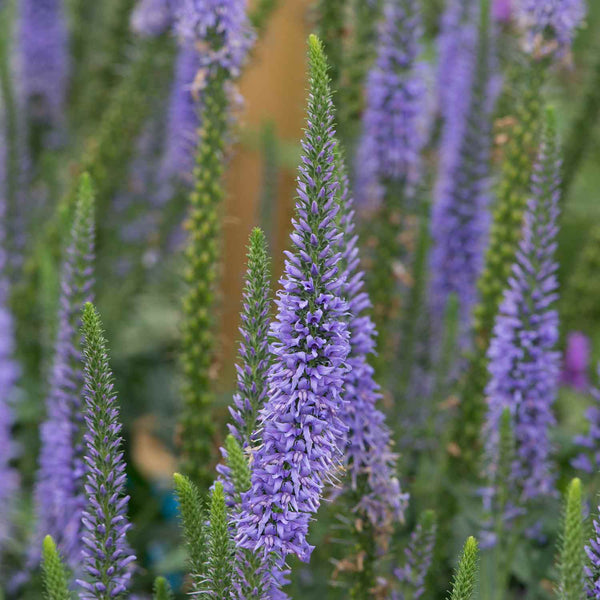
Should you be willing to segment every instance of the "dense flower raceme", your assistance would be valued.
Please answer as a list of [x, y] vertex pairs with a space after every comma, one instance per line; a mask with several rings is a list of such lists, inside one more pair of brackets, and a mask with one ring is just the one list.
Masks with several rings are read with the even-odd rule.
[[79, 565], [81, 547], [80, 536], [80, 524], [83, 505], [83, 489], [81, 389], [83, 384], [80, 367], [81, 351], [79, 327], [81, 306], [92, 298], [94, 238], [93, 201], [90, 179], [85, 175], [81, 182], [71, 235], [71, 241], [66, 251], [62, 273], [57, 335], [49, 390], [46, 402], [46, 419], [41, 426], [41, 446], [35, 494], [37, 516], [36, 541], [32, 546], [32, 555], [37, 561], [43, 535], [51, 534], [68, 565], [73, 569]]
[[506, 23], [511, 20], [512, 10], [512, 6], [515, 0], [493, 0], [492, 5], [492, 15], [494, 19], [498, 22], [502, 23]]
[[590, 340], [584, 333], [577, 331], [571, 331], [567, 336], [566, 345], [561, 376], [561, 382], [574, 388], [579, 391], [586, 391], [589, 385], [588, 372], [591, 350]]
[[556, 264], [554, 258], [556, 243], [559, 191], [559, 162], [552, 126], [543, 142], [532, 180], [532, 196], [528, 202], [523, 233], [511, 277], [497, 316], [488, 353], [490, 380], [487, 388], [488, 410], [486, 429], [487, 451], [492, 463], [498, 450], [498, 430], [503, 409], [508, 408], [512, 417], [516, 454], [512, 469], [512, 478], [520, 487], [518, 503], [552, 493], [554, 481], [550, 463], [549, 427], [554, 423], [552, 407], [556, 395], [560, 366], [560, 355], [555, 349], [558, 338], [558, 314], [553, 305], [557, 297]]
[[[586, 434], [576, 436], [574, 440], [575, 445], [580, 446], [581, 452], [572, 460], [572, 466], [590, 474], [600, 470], [600, 389], [593, 387], [590, 391], [594, 404], [586, 409], [585, 415], [588, 422], [588, 430]], [[600, 377], [600, 363], [597, 370]]]
[[62, 0], [24, 0], [19, 3], [19, 61], [18, 66], [21, 91], [24, 101], [30, 101], [32, 113], [35, 117], [53, 120], [60, 118], [65, 98], [69, 67], [68, 62], [67, 27]]
[[384, 182], [392, 180], [415, 184], [419, 171], [419, 156], [425, 140], [426, 120], [426, 88], [422, 65], [417, 64], [420, 48], [421, 28], [417, 1], [413, 0], [386, 0], [379, 34], [377, 59], [367, 78], [365, 113], [363, 119], [363, 131], [356, 157], [356, 187], [358, 201], [363, 205], [381, 202], [384, 191]]
[[585, 549], [587, 554], [588, 560], [584, 568], [586, 576], [586, 589], [587, 597], [594, 600], [600, 597], [600, 518], [598, 515], [600, 508], [598, 506], [596, 515], [593, 521], [593, 533]]
[[131, 26], [134, 31], [140, 35], [151, 36], [159, 35], [167, 31], [172, 25], [174, 16], [173, 11], [175, 0], [138, 0], [131, 16]]
[[241, 68], [254, 41], [254, 36], [246, 12], [246, 0], [181, 0], [177, 6], [176, 15], [176, 28], [179, 35], [187, 42], [195, 45], [200, 54], [202, 67], [212, 69], [218, 67], [226, 71], [230, 77], [235, 78], [240, 74]]
[[131, 564], [135, 559], [128, 547], [126, 534], [130, 527], [127, 517], [127, 506], [129, 497], [125, 495], [126, 476], [123, 455], [119, 411], [100, 318], [94, 306], [87, 302], [83, 315], [85, 382], [83, 394], [85, 398], [85, 488], [87, 503], [82, 518], [84, 530], [82, 552], [88, 580], [77, 580], [84, 591], [82, 597], [91, 600], [105, 600], [123, 597], [127, 592], [131, 575]]
[[[460, 47], [456, 49], [453, 77], [446, 92], [445, 119], [440, 151], [440, 165], [431, 222], [433, 245], [430, 257], [431, 273], [431, 303], [437, 324], [442, 322], [449, 296], [454, 293], [459, 301], [461, 333], [465, 333], [470, 323], [471, 312], [477, 298], [476, 284], [483, 265], [483, 253], [489, 222], [489, 189], [491, 134], [491, 119], [497, 85], [493, 72], [494, 62], [489, 31], [489, 14], [481, 14], [477, 25], [477, 11], [472, 11], [467, 24], [460, 27]], [[452, 3], [447, 11], [455, 8]]]
[[526, 49], [540, 51], [544, 54], [558, 50], [559, 56], [570, 49], [576, 29], [584, 19], [586, 12], [586, 5], [585, 0], [516, 0], [514, 10], [516, 19], [526, 33]]
[[351, 339], [350, 350], [347, 361], [350, 368], [344, 376], [344, 394], [343, 419], [348, 430], [344, 459], [351, 489], [363, 492], [355, 509], [365, 514], [375, 527], [381, 527], [393, 519], [403, 520], [409, 494], [402, 493], [396, 474], [396, 455], [392, 453], [390, 433], [385, 424], [385, 415], [375, 406], [380, 397], [378, 386], [373, 377], [374, 372], [367, 359], [374, 351], [374, 324], [366, 311], [370, 306], [369, 297], [364, 289], [364, 274], [360, 267], [357, 235], [355, 231], [353, 201], [350, 195], [349, 184], [341, 157], [338, 172], [340, 187], [340, 228], [344, 235], [341, 245], [343, 270], [342, 277], [344, 281], [343, 294], [347, 300], [350, 315], [349, 326]]
[[293, 552], [306, 562], [312, 550], [306, 539], [310, 518], [317, 511], [325, 484], [333, 480], [341, 459], [346, 427], [341, 419], [343, 403], [342, 391], [349, 345], [346, 321], [347, 303], [340, 298], [342, 283], [338, 276], [340, 234], [335, 223], [337, 209], [336, 196], [337, 184], [334, 178], [334, 139], [333, 111], [326, 64], [321, 43], [312, 35], [309, 46], [310, 68], [310, 87], [306, 133], [302, 143], [303, 153], [298, 180], [298, 199], [291, 237], [293, 249], [288, 253], [277, 302], [278, 315], [271, 328], [273, 339], [272, 350], [274, 362], [269, 374], [269, 400], [261, 412], [261, 445], [253, 455], [251, 489], [243, 495], [243, 508], [238, 525], [237, 544], [267, 554], [272, 551], [283, 557]]
[[[13, 412], [11, 404], [16, 382], [19, 375], [19, 370], [13, 356], [14, 350], [14, 328], [13, 319], [8, 307], [9, 296], [8, 257], [6, 250], [6, 236], [4, 227], [6, 212], [5, 198], [6, 182], [4, 170], [6, 162], [4, 138], [0, 146], [0, 553], [9, 533], [11, 522], [11, 510], [17, 485], [17, 473], [12, 467], [10, 462], [16, 454], [16, 448], [12, 438]], [[0, 102], [0, 137], [4, 134], [2, 105]]]

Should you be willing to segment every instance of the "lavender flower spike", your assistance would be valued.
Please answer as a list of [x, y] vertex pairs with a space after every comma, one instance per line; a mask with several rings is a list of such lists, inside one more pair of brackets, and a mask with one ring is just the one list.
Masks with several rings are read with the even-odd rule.
[[441, 145], [440, 170], [435, 192], [436, 199], [432, 210], [431, 229], [433, 244], [431, 255], [431, 292], [433, 313], [437, 323], [442, 323], [449, 295], [455, 294], [459, 300], [461, 331], [464, 337], [470, 321], [471, 312], [477, 298], [476, 283], [483, 265], [483, 252], [488, 226], [488, 180], [490, 167], [491, 130], [490, 125], [494, 99], [493, 64], [488, 11], [482, 9], [477, 28], [477, 11], [472, 9], [468, 23], [462, 26], [462, 39], [456, 55], [452, 81], [446, 93], [448, 102]]
[[32, 103], [31, 108], [35, 117], [47, 120], [56, 121], [61, 115], [65, 99], [69, 67], [68, 62], [67, 29], [62, 0], [22, 0], [19, 4], [19, 69], [21, 92], [25, 101]]
[[598, 514], [600, 506], [593, 521], [593, 534], [588, 544], [585, 549], [588, 559], [587, 563], [584, 568], [586, 577], [585, 585], [587, 598], [594, 600], [600, 597], [600, 520]]
[[326, 63], [321, 42], [312, 34], [309, 39], [310, 87], [306, 133], [302, 143], [303, 153], [298, 179], [298, 199], [291, 237], [293, 250], [288, 253], [277, 304], [277, 319], [272, 325], [274, 363], [269, 374], [269, 399], [261, 414], [261, 446], [254, 452], [251, 479], [251, 489], [243, 495], [242, 510], [238, 525], [237, 542], [240, 546], [265, 553], [274, 552], [283, 557], [292, 553], [307, 562], [313, 549], [306, 540], [310, 518], [318, 510], [324, 486], [333, 480], [341, 459], [346, 428], [342, 420], [343, 406], [342, 392], [349, 348], [349, 335], [346, 323], [347, 305], [341, 298], [343, 282], [338, 276], [340, 234], [336, 226], [337, 205], [336, 201], [337, 183], [334, 178], [334, 137], [333, 110]]
[[508, 408], [512, 416], [516, 455], [512, 468], [512, 480], [519, 483], [518, 504], [553, 492], [554, 481], [550, 463], [549, 427], [554, 424], [552, 405], [556, 396], [560, 367], [560, 357], [555, 348], [558, 338], [558, 312], [553, 306], [557, 298], [557, 284], [555, 255], [558, 211], [560, 162], [558, 157], [553, 123], [550, 119], [532, 179], [532, 196], [528, 203], [523, 234], [509, 282], [494, 327], [492, 340], [488, 352], [490, 379], [486, 392], [488, 399], [488, 411], [486, 428], [487, 452], [493, 464], [498, 450], [498, 430], [503, 409]]
[[[6, 147], [3, 138], [0, 147], [0, 553], [9, 534], [12, 520], [11, 513], [18, 480], [17, 473], [11, 466], [10, 462], [14, 457], [16, 450], [15, 445], [11, 437], [13, 421], [11, 402], [16, 383], [19, 376], [19, 369], [14, 359], [14, 327], [12, 317], [8, 307], [9, 298], [8, 257], [6, 250], [6, 233], [4, 228], [6, 212], [5, 195], [5, 173], [6, 159], [4, 155]], [[0, 102], [0, 126], [4, 125], [3, 121], [4, 115], [2, 111], [3, 107]], [[3, 126], [0, 135], [5, 133]]]
[[341, 156], [337, 167], [340, 184], [340, 227], [343, 233], [341, 250], [344, 269], [342, 276], [344, 282], [343, 295], [347, 298], [350, 316], [349, 327], [351, 336], [350, 351], [347, 361], [350, 368], [344, 376], [344, 398], [343, 419], [348, 429], [344, 461], [349, 478], [349, 488], [355, 492], [361, 490], [355, 510], [365, 514], [376, 528], [381, 528], [395, 520], [403, 520], [409, 494], [402, 493], [396, 474], [396, 456], [391, 450], [390, 432], [385, 424], [385, 415], [375, 406], [380, 397], [379, 389], [374, 379], [374, 371], [367, 359], [374, 351], [375, 326], [366, 312], [370, 306], [370, 300], [364, 288], [364, 274], [360, 267], [358, 251], [358, 237], [355, 232], [353, 200], [350, 195], [349, 184]]
[[131, 526], [127, 518], [127, 506], [129, 497], [125, 495], [126, 474], [122, 448], [121, 427], [113, 379], [109, 364], [105, 339], [99, 315], [91, 303], [86, 303], [82, 316], [84, 343], [85, 385], [84, 389], [86, 434], [85, 439], [86, 453], [85, 458], [87, 503], [82, 520], [85, 531], [83, 539], [83, 556], [89, 581], [77, 580], [84, 591], [82, 597], [87, 600], [112, 600], [125, 597], [128, 591], [131, 574], [130, 564], [135, 560], [128, 547], [126, 535]]
[[421, 32], [418, 4], [415, 0], [386, 0], [384, 7], [384, 17], [381, 24], [377, 59], [368, 76], [366, 88], [366, 106], [363, 122], [363, 132], [356, 158], [356, 189], [357, 199], [361, 204], [376, 205], [383, 200], [386, 182], [397, 181], [414, 184], [419, 173], [420, 154], [425, 140], [425, 100], [426, 91], [424, 79], [416, 64], [420, 51], [419, 43]]
[[41, 541], [46, 534], [51, 535], [70, 568], [76, 570], [79, 565], [81, 549], [80, 543], [81, 513], [84, 501], [83, 488], [81, 391], [83, 383], [80, 371], [81, 352], [79, 328], [81, 306], [92, 298], [93, 273], [94, 207], [90, 178], [85, 174], [81, 180], [70, 241], [63, 264], [58, 321], [58, 335], [55, 346], [50, 388], [46, 403], [47, 417], [41, 428], [41, 446], [35, 494], [37, 512], [36, 543], [32, 543], [30, 563], [39, 561]]

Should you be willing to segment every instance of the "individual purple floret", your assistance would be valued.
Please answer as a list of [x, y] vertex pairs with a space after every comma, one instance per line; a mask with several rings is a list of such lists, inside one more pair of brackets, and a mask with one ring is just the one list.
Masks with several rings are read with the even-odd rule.
[[[580, 454], [573, 459], [571, 463], [574, 468], [578, 469], [590, 474], [600, 470], [600, 389], [597, 387], [591, 387], [590, 393], [594, 401], [593, 405], [587, 408], [585, 414], [589, 427], [587, 434], [583, 435], [579, 435], [574, 438], [574, 444], [582, 449]], [[597, 369], [598, 376], [600, 377], [600, 363]]]
[[591, 351], [589, 338], [581, 332], [573, 331], [567, 335], [566, 346], [564, 354], [563, 367], [561, 375], [561, 383], [568, 385], [579, 391], [587, 391], [589, 384], [588, 371]]
[[530, 51], [539, 51], [543, 54], [551, 54], [557, 51], [560, 56], [570, 49], [576, 30], [581, 24], [586, 14], [586, 4], [584, 0], [518, 0], [515, 4], [514, 10], [516, 19], [526, 35], [525, 41], [526, 49]]
[[55, 121], [60, 118], [65, 100], [69, 68], [68, 59], [68, 45], [66, 22], [62, 0], [21, 0], [19, 4], [18, 37], [18, 70], [20, 87], [24, 101], [28, 103], [33, 116], [38, 119]]
[[305, 135], [297, 188], [298, 198], [291, 237], [292, 250], [288, 252], [277, 303], [278, 315], [271, 328], [273, 364], [269, 374], [269, 399], [261, 414], [261, 445], [253, 455], [251, 490], [243, 495], [243, 507], [238, 526], [237, 542], [240, 546], [266, 554], [273, 552], [282, 557], [292, 553], [307, 562], [312, 550], [306, 539], [310, 520], [319, 507], [324, 486], [335, 479], [342, 456], [346, 427], [341, 419], [343, 404], [342, 394], [349, 345], [346, 321], [347, 303], [340, 297], [343, 282], [338, 277], [340, 233], [336, 225], [337, 204], [336, 199], [337, 183], [334, 177], [334, 136], [333, 111], [326, 64], [321, 44], [315, 36], [311, 36], [309, 50], [311, 79]]
[[560, 165], [553, 133], [546, 133], [532, 177], [532, 196], [528, 203], [525, 216], [523, 236], [519, 246], [511, 277], [497, 316], [488, 353], [490, 378], [486, 391], [489, 403], [485, 435], [490, 462], [494, 464], [498, 446], [498, 436], [501, 416], [505, 407], [510, 410], [516, 454], [512, 467], [512, 479], [519, 487], [519, 498], [515, 498], [517, 506], [538, 496], [553, 494], [554, 478], [551, 467], [549, 429], [555, 422], [552, 407], [556, 396], [560, 367], [560, 354], [555, 350], [558, 339], [558, 313], [554, 306], [557, 296], [557, 285], [555, 255], [558, 211]]
[[[494, 63], [489, 35], [489, 15], [478, 15], [478, 10], [472, 10], [467, 23], [461, 25], [458, 31], [460, 35], [452, 69], [452, 77], [443, 95], [446, 103], [443, 113], [445, 118], [440, 150], [440, 164], [431, 221], [431, 232], [433, 243], [430, 259], [431, 279], [431, 305], [435, 321], [439, 326], [443, 321], [448, 299], [452, 294], [456, 294], [460, 309], [461, 340], [465, 340], [472, 309], [477, 299], [477, 280], [483, 266], [483, 254], [489, 222], [489, 189], [492, 112], [497, 88], [493, 71]], [[452, 2], [448, 11], [455, 7]]]
[[126, 535], [131, 526], [127, 517], [127, 508], [129, 497], [125, 493], [126, 477], [117, 399], [100, 318], [92, 303], [85, 304], [82, 321], [85, 386], [83, 393], [85, 400], [85, 490], [87, 502], [82, 518], [84, 531], [82, 556], [88, 580], [77, 580], [83, 591], [82, 597], [87, 600], [102, 600], [123, 598], [128, 590], [131, 577], [131, 564], [135, 559], [128, 546]]
[[172, 26], [174, 14], [173, 13], [173, 7], [175, 0], [138, 0], [131, 16], [131, 28], [138, 34], [146, 36], [157, 36], [167, 31]]
[[232, 79], [240, 75], [241, 68], [254, 41], [254, 36], [246, 12], [246, 0], [181, 0], [176, 10], [176, 31], [188, 44], [194, 44], [199, 52], [202, 66], [210, 70], [216, 67], [224, 69]]
[[[16, 448], [12, 437], [13, 415], [11, 403], [17, 380], [19, 376], [19, 368], [14, 359], [14, 326], [12, 316], [8, 307], [9, 298], [8, 257], [6, 250], [5, 219], [6, 215], [5, 194], [5, 170], [6, 160], [4, 138], [0, 144], [0, 553], [10, 532], [12, 520], [11, 512], [18, 483], [18, 475], [10, 463], [16, 454]], [[4, 116], [0, 110], [0, 126], [4, 125], [3, 120]], [[2, 126], [0, 130], [0, 136], [5, 133]]]
[[160, 168], [161, 178], [167, 186], [175, 180], [191, 182], [195, 148], [198, 136], [200, 101], [201, 96], [197, 79], [201, 66], [201, 58], [199, 52], [190, 44], [183, 44], [179, 47], [175, 70], [175, 74], [171, 90], [167, 119], [165, 147]]
[[410, 185], [415, 183], [419, 173], [420, 153], [425, 141], [426, 88], [422, 68], [416, 64], [420, 52], [421, 26], [417, 0], [386, 0], [380, 29], [377, 59], [367, 78], [365, 113], [363, 119], [363, 131], [356, 157], [356, 194], [361, 205], [375, 206], [383, 199], [384, 183], [391, 181], [401, 181]]
[[79, 329], [81, 306], [92, 298], [94, 242], [93, 204], [89, 177], [83, 176], [71, 234], [71, 241], [66, 251], [61, 278], [61, 295], [59, 301], [58, 329], [48, 395], [46, 401], [46, 418], [41, 427], [41, 445], [35, 495], [37, 512], [36, 542], [32, 544], [31, 561], [38, 561], [43, 536], [51, 534], [66, 562], [74, 570], [79, 566], [81, 547], [80, 535], [81, 523], [81, 512], [84, 504], [83, 489], [81, 389], [83, 384], [81, 369], [81, 349]]
[[361, 490], [362, 496], [354, 509], [365, 514], [374, 526], [380, 528], [394, 520], [403, 521], [409, 494], [402, 493], [396, 474], [396, 456], [391, 450], [390, 432], [385, 424], [385, 416], [375, 405], [380, 398], [379, 387], [374, 380], [374, 371], [367, 358], [374, 353], [375, 345], [375, 331], [373, 322], [367, 312], [370, 306], [370, 300], [364, 288], [364, 274], [360, 267], [357, 235], [355, 231], [353, 201], [350, 195], [349, 184], [343, 164], [339, 165], [341, 218], [340, 227], [344, 235], [341, 248], [344, 267], [342, 277], [344, 281], [343, 294], [347, 299], [350, 316], [349, 325], [351, 343], [347, 361], [350, 368], [344, 376], [344, 398], [343, 419], [348, 429], [344, 460], [349, 479], [349, 485], [352, 490]]

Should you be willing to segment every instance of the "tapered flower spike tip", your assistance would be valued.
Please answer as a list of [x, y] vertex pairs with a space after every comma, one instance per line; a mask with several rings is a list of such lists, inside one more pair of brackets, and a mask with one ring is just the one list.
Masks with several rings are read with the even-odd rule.
[[586, 560], [583, 516], [582, 509], [582, 488], [580, 479], [576, 478], [571, 481], [567, 493], [564, 521], [564, 529], [561, 537], [559, 562], [560, 578], [558, 590], [559, 600], [579, 600], [584, 597], [584, 565]]
[[455, 572], [450, 600], [469, 600], [472, 598], [476, 582], [478, 570], [478, 545], [476, 539], [470, 536], [465, 543], [458, 566]]
[[59, 553], [55, 543], [51, 536], [47, 535], [43, 540], [42, 563], [43, 580], [46, 600], [71, 600], [71, 595], [68, 588], [66, 572]]
[[153, 593], [153, 600], [173, 600], [173, 593], [169, 584], [167, 580], [163, 577], [157, 577], [154, 582]]

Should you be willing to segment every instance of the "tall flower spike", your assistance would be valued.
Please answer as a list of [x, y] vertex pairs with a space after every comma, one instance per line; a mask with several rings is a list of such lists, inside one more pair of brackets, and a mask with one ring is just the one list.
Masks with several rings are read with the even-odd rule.
[[131, 564], [135, 559], [128, 547], [126, 534], [130, 527], [127, 516], [127, 506], [129, 498], [125, 493], [126, 476], [118, 408], [112, 373], [109, 366], [106, 342], [99, 314], [91, 303], [85, 303], [82, 321], [85, 386], [84, 387], [86, 432], [85, 437], [85, 462], [86, 476], [85, 489], [87, 501], [82, 520], [84, 530], [82, 555], [89, 580], [77, 580], [83, 591], [82, 597], [88, 600], [112, 600], [124, 597], [128, 592], [131, 575]]
[[[9, 269], [5, 227], [6, 219], [6, 179], [4, 170], [6, 166], [5, 146], [3, 138], [0, 142], [0, 552], [9, 534], [12, 520], [11, 515], [11, 510], [17, 486], [17, 474], [10, 464], [16, 453], [16, 446], [12, 439], [13, 413], [11, 403], [12, 397], [19, 374], [19, 369], [14, 359], [14, 327], [13, 318], [8, 308], [10, 294], [8, 270]], [[0, 94], [0, 127], [5, 124], [2, 121], [4, 117]], [[0, 137], [5, 132], [0, 129]]]
[[51, 536], [47, 535], [44, 539], [43, 543], [42, 558], [42, 566], [45, 595], [46, 600], [70, 600], [71, 596], [68, 586], [68, 581], [66, 572], [59, 553]]
[[585, 548], [588, 559], [587, 563], [584, 569], [585, 570], [586, 582], [585, 580], [587, 597], [591, 599], [597, 599], [600, 595], [600, 518], [598, 514], [600, 511], [600, 506], [593, 520], [593, 534]]
[[477, 297], [476, 289], [477, 279], [481, 271], [488, 224], [488, 179], [490, 174], [491, 118], [494, 102], [494, 84], [492, 46], [490, 38], [489, 6], [483, 5], [479, 14], [480, 26], [476, 26], [478, 10], [473, 9], [468, 16], [469, 21], [462, 26], [462, 38], [453, 69], [453, 79], [449, 84], [444, 127], [441, 145], [440, 169], [432, 212], [431, 229], [433, 244], [431, 255], [431, 283], [433, 315], [439, 325], [442, 321], [448, 299], [451, 294], [456, 294], [460, 309], [460, 320], [463, 345], [470, 321], [470, 316]]
[[469, 537], [464, 546], [459, 563], [455, 571], [450, 598], [450, 600], [469, 600], [472, 598], [475, 588], [478, 572], [478, 545], [475, 537]]
[[377, 47], [377, 58], [367, 77], [365, 109], [362, 134], [356, 154], [356, 198], [360, 207], [375, 212], [372, 225], [373, 233], [372, 269], [367, 282], [373, 306], [373, 313], [378, 332], [378, 357], [374, 361], [379, 375], [383, 375], [390, 358], [395, 352], [394, 343], [398, 313], [399, 293], [398, 263], [405, 261], [407, 252], [405, 242], [412, 189], [419, 175], [420, 153], [425, 141], [424, 123], [426, 92], [423, 75], [416, 63], [420, 50], [421, 27], [418, 2], [414, 0], [385, 0]]
[[[41, 446], [35, 494], [37, 517], [36, 531], [38, 548], [44, 535], [51, 534], [68, 566], [75, 571], [79, 567], [81, 548], [80, 536], [82, 511], [84, 502], [83, 489], [82, 437], [83, 433], [81, 398], [82, 391], [80, 317], [83, 304], [92, 299], [94, 239], [94, 202], [91, 179], [83, 174], [80, 183], [70, 243], [66, 250], [62, 272], [57, 334], [49, 392], [46, 401], [46, 419], [41, 426]], [[34, 549], [31, 558], [36, 562], [39, 558], [39, 549]]]
[[292, 251], [288, 252], [277, 305], [278, 315], [271, 328], [274, 363], [269, 374], [269, 400], [261, 412], [261, 446], [254, 452], [250, 491], [243, 495], [243, 508], [238, 525], [237, 544], [266, 554], [272, 551], [283, 557], [292, 553], [307, 561], [312, 550], [306, 539], [310, 518], [318, 510], [324, 486], [335, 478], [340, 461], [346, 427], [341, 419], [343, 406], [342, 391], [349, 347], [346, 319], [347, 305], [340, 297], [343, 283], [338, 276], [340, 234], [335, 224], [337, 183], [334, 178], [334, 139], [333, 111], [326, 61], [320, 41], [312, 34], [309, 41], [310, 87], [305, 138], [302, 142], [303, 154], [298, 179], [296, 214], [291, 235]]
[[488, 353], [490, 378], [486, 393], [488, 400], [488, 414], [485, 428], [488, 455], [493, 458], [497, 452], [499, 424], [503, 410], [508, 407], [512, 415], [516, 454], [512, 472], [513, 479], [519, 486], [517, 504], [553, 492], [553, 479], [550, 463], [549, 427], [554, 424], [552, 405], [556, 396], [561, 358], [555, 348], [558, 338], [558, 313], [554, 306], [557, 296], [557, 287], [555, 255], [558, 211], [560, 162], [558, 158], [553, 120], [550, 115], [532, 180], [532, 195], [528, 203], [523, 234], [512, 273], [494, 328], [494, 333]]
[[375, 407], [380, 397], [378, 384], [374, 381], [374, 372], [367, 359], [374, 353], [375, 327], [367, 311], [370, 307], [370, 300], [364, 288], [364, 274], [360, 267], [358, 237], [355, 231], [353, 200], [350, 194], [349, 184], [342, 158], [338, 157], [337, 177], [339, 181], [340, 227], [343, 234], [341, 247], [344, 287], [341, 294], [347, 299], [349, 312], [350, 350], [347, 361], [350, 368], [344, 376], [344, 403], [342, 417], [348, 430], [344, 461], [349, 478], [349, 486], [354, 492], [360, 491], [355, 510], [366, 515], [373, 525], [380, 528], [392, 520], [402, 520], [409, 496], [401, 492], [396, 473], [396, 455], [392, 453], [390, 433], [385, 424], [385, 415]]
[[19, 68], [21, 92], [25, 101], [30, 103], [31, 114], [38, 119], [54, 121], [60, 118], [65, 98], [69, 66], [68, 64], [67, 29], [62, 0], [23, 0], [19, 5]]
[[190, 211], [186, 226], [189, 232], [188, 243], [185, 251], [186, 261], [185, 279], [189, 287], [183, 301], [182, 345], [183, 389], [184, 404], [181, 416], [181, 441], [184, 471], [205, 490], [212, 482], [212, 444], [213, 426], [209, 409], [213, 401], [209, 371], [215, 356], [215, 341], [213, 333], [216, 289], [219, 257], [219, 212], [225, 192], [221, 179], [224, 171], [224, 157], [229, 129], [229, 104], [228, 83], [238, 74], [251, 40], [246, 18], [244, 0], [184, 0], [179, 7], [177, 25], [179, 33], [187, 43], [194, 44], [200, 52], [200, 64], [203, 69], [201, 80], [202, 104], [200, 137], [197, 150], [194, 188], [190, 197]]

